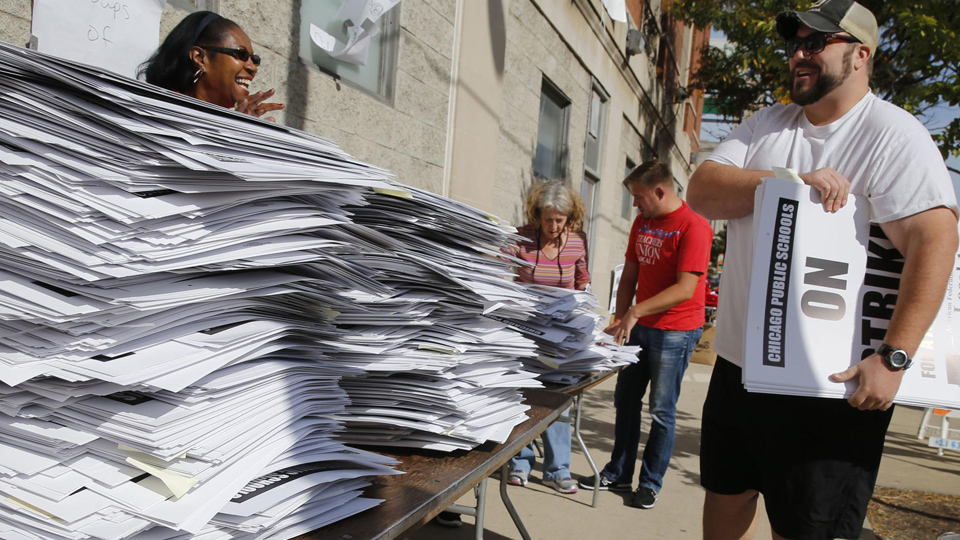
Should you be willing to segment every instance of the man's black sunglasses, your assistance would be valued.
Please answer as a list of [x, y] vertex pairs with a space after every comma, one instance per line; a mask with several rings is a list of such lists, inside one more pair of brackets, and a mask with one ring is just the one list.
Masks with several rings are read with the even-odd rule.
[[794, 37], [786, 40], [785, 45], [786, 54], [788, 58], [792, 58], [801, 47], [810, 55], [821, 53], [827, 45], [831, 43], [838, 42], [859, 43], [860, 41], [852, 36], [833, 33], [825, 33], [820, 32], [810, 34], [804, 37]]
[[248, 59], [252, 60], [253, 64], [259, 66], [261, 62], [261, 59], [259, 55], [249, 53], [247, 50], [239, 48], [230, 48], [211, 46], [199, 45], [203, 49], [223, 53], [234, 57], [242, 62], [246, 62]]

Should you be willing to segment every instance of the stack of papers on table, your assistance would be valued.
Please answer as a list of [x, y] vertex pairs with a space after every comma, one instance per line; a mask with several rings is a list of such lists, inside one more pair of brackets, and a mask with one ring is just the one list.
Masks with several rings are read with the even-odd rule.
[[338, 381], [360, 371], [336, 364], [323, 344], [342, 334], [323, 311], [323, 296], [370, 286], [363, 269], [352, 267], [341, 255], [357, 252], [349, 234], [338, 228], [350, 221], [343, 206], [360, 203], [372, 189], [401, 192], [382, 171], [357, 162], [329, 143], [178, 98], [165, 103], [156, 90], [129, 80], [119, 87], [89, 71], [0, 44], [0, 206], [0, 382], [0, 523], [5, 538], [163, 538], [202, 533], [220, 537], [298, 530], [294, 523], [326, 523], [377, 504], [359, 497], [372, 475], [393, 474], [391, 459], [348, 448], [336, 440], [348, 400]]
[[[363, 370], [366, 375], [342, 380], [341, 384], [351, 399], [341, 440], [355, 444], [412, 447], [444, 451], [469, 449], [488, 440], [504, 442], [514, 427], [527, 418], [518, 388], [540, 386], [532, 372], [524, 370], [522, 361], [537, 357], [536, 344], [503, 324], [484, 317], [483, 313], [503, 313], [514, 317], [534, 312], [534, 300], [517, 284], [501, 277], [509, 273], [509, 264], [497, 255], [511, 238], [512, 228], [502, 225], [497, 218], [427, 192], [411, 189], [412, 198], [402, 199], [381, 194], [367, 196], [365, 207], [347, 207], [355, 223], [366, 227], [367, 238], [389, 250], [384, 253], [369, 252], [347, 257], [351, 261], [376, 270], [371, 277], [391, 288], [391, 296], [355, 295], [349, 305], [338, 306], [335, 321], [346, 334], [337, 344], [339, 360]], [[371, 313], [394, 313], [389, 320], [370, 317]]]
[[513, 317], [491, 314], [487, 316], [502, 322], [533, 340], [537, 346], [537, 358], [523, 361], [526, 368], [538, 374], [538, 379], [544, 382], [567, 385], [575, 383], [590, 373], [609, 371], [637, 361], [640, 346], [617, 346], [611, 335], [604, 333], [605, 317], [596, 312], [599, 303], [594, 295], [589, 292], [520, 283], [535, 300], [536, 310], [525, 317]]
[[521, 362], [536, 355], [536, 345], [517, 331], [484, 317], [485, 312], [523, 318], [536, 312], [535, 300], [507, 279], [508, 264], [495, 256], [515, 232], [496, 218], [446, 199], [395, 184], [385, 171], [354, 160], [328, 141], [103, 72], [0, 43], [0, 449], [0, 537], [22, 539], [290, 538], [378, 504], [360, 496], [372, 475], [393, 474], [390, 459], [344, 446], [340, 439], [451, 450], [503, 439], [525, 416], [518, 388], [540, 385]]
[[[875, 351], [881, 343], [895, 303], [904, 258], [895, 250], [878, 225], [869, 222], [869, 205], [864, 197], [850, 197], [847, 206], [834, 214], [824, 211], [818, 195], [807, 186], [769, 178], [757, 189], [754, 224], [756, 239], [747, 320], [744, 384], [749, 391], [840, 398], [850, 397], [859, 382], [835, 383], [828, 376], [846, 369]], [[913, 366], [905, 372], [895, 403], [927, 407], [960, 408], [960, 322], [955, 309], [960, 276], [960, 265], [953, 272], [942, 307], [915, 356]]]

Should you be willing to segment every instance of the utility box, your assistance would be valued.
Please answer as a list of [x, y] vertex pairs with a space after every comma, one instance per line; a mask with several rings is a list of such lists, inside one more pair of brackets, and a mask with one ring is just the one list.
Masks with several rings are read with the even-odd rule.
[[643, 52], [646, 39], [642, 31], [638, 29], [629, 29], [627, 34], [626, 53], [628, 57]]

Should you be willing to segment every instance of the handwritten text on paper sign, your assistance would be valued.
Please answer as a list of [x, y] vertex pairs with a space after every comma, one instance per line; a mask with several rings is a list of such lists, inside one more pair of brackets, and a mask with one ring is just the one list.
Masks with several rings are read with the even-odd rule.
[[35, 0], [32, 24], [32, 33], [37, 39], [37, 48], [41, 52], [109, 70], [122, 75], [134, 76], [139, 65], [156, 49], [158, 42], [160, 17], [165, 0]]

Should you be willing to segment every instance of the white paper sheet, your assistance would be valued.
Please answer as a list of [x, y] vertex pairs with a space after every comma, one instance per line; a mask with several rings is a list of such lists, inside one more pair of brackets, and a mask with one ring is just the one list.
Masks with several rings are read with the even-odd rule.
[[133, 77], [139, 64], [145, 61], [158, 45], [160, 15], [166, 0], [133, 0], [113, 1], [37, 0], [34, 5], [32, 34], [38, 37], [38, 51], [100, 67], [122, 75]]

